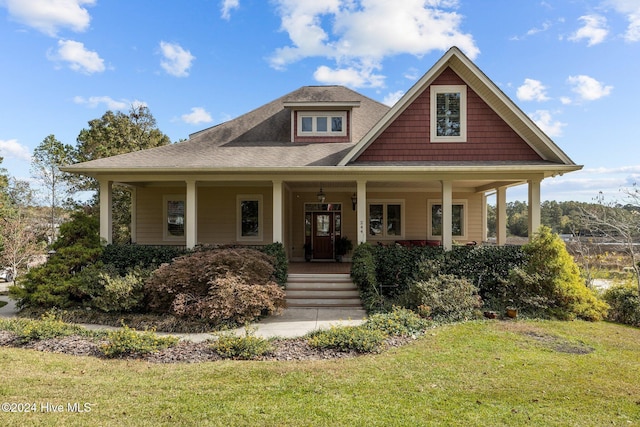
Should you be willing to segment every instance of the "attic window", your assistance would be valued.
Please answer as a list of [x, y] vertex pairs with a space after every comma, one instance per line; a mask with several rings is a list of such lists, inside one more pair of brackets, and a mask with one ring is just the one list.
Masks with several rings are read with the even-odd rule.
[[431, 115], [430, 120], [431, 138], [431, 142], [466, 142], [466, 117], [467, 113], [466, 108], [466, 97], [467, 87], [464, 85], [432, 85], [430, 89], [431, 100], [430, 107]]
[[330, 112], [306, 112], [298, 112], [298, 117], [297, 136], [346, 136], [346, 111]]

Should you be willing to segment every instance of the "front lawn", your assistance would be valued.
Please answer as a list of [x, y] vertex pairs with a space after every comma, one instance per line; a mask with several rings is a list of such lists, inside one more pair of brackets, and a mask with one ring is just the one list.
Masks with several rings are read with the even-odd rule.
[[[0, 348], [0, 366], [4, 373], [0, 389], [1, 401], [9, 404], [34, 403], [35, 413], [0, 413], [0, 424], [7, 426], [38, 425], [257, 425], [261, 426], [340, 425], [404, 426], [411, 425], [490, 425], [529, 426], [640, 425], [640, 329], [599, 322], [481, 321], [438, 327], [411, 344], [379, 354], [350, 359], [304, 362], [263, 362], [229, 361], [207, 363], [166, 365], [127, 360], [110, 360], [62, 355], [10, 348]], [[84, 409], [83, 413], [68, 411], [75, 408]]]

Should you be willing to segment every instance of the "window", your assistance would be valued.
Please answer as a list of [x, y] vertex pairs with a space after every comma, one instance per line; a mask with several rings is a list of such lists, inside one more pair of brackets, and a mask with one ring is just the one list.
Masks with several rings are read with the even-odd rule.
[[237, 241], [263, 241], [263, 219], [262, 210], [263, 208], [262, 195], [241, 195], [237, 197], [237, 216], [238, 220], [237, 229]]
[[[466, 239], [466, 201], [454, 200], [452, 207], [452, 236], [462, 239]], [[442, 235], [442, 206], [441, 201], [430, 201], [428, 210], [429, 222], [429, 238], [440, 238]]]
[[163, 240], [170, 241], [185, 241], [185, 220], [186, 216], [185, 207], [185, 195], [167, 195], [163, 197], [163, 217], [164, 221]]
[[346, 136], [346, 130], [344, 124], [346, 121], [346, 112], [314, 112], [300, 111], [298, 114], [298, 136]]
[[431, 142], [466, 142], [466, 86], [462, 85], [440, 86], [434, 84], [431, 88], [431, 102], [430, 106], [431, 114], [430, 120], [431, 138]]
[[372, 201], [369, 205], [369, 235], [380, 238], [400, 238], [405, 234], [402, 227], [404, 222], [403, 213], [403, 201]]

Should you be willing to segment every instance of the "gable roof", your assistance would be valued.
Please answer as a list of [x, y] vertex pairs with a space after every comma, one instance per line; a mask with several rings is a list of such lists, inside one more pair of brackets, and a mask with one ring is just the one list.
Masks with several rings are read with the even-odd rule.
[[[346, 154], [390, 108], [343, 86], [305, 86], [234, 119], [190, 135], [188, 140], [173, 144], [90, 161], [65, 167], [67, 172], [89, 173], [135, 171], [209, 171], [231, 169], [298, 167], [305, 166], [335, 166]], [[351, 132], [353, 142], [341, 143], [331, 142], [291, 143], [291, 108], [297, 105], [307, 108], [313, 106], [331, 108], [352, 109]]]
[[574, 162], [509, 98], [467, 57], [456, 47], [452, 47], [443, 56], [387, 113], [348, 153], [337, 165], [346, 166], [352, 163], [400, 116], [434, 81], [445, 69], [450, 68], [474, 91], [539, 155], [542, 160], [550, 163], [571, 166], [575, 166]]

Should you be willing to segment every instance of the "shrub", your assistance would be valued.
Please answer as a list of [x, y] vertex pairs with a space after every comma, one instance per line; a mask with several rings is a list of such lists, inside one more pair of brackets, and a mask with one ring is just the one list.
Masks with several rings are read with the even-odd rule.
[[79, 211], [73, 213], [71, 221], [60, 225], [60, 237], [52, 246], [56, 251], [44, 265], [33, 268], [26, 273], [20, 281], [20, 286], [13, 286], [10, 290], [10, 294], [16, 301], [19, 308], [29, 307], [40, 308], [66, 308], [83, 305], [91, 297], [81, 289], [82, 283], [76, 277], [85, 267], [95, 262], [102, 252], [98, 231], [99, 227], [98, 220]]
[[414, 282], [409, 293], [411, 304], [416, 308], [421, 306], [429, 308], [432, 318], [437, 321], [455, 321], [466, 320], [475, 316], [475, 312], [481, 305], [481, 301], [476, 288], [467, 279], [458, 277], [451, 275], [438, 275], [426, 280]]
[[383, 302], [377, 280], [375, 255], [374, 254], [374, 247], [368, 243], [364, 243], [357, 246], [353, 254], [352, 259], [351, 276], [354, 282], [358, 287], [363, 305], [366, 310], [370, 312], [381, 306]]
[[170, 313], [187, 318], [206, 319], [218, 322], [228, 322], [243, 323], [248, 322], [263, 314], [272, 314], [284, 307], [284, 292], [276, 283], [271, 280], [274, 270], [271, 257], [259, 251], [245, 248], [217, 249], [197, 252], [177, 258], [173, 263], [164, 265], [155, 271], [145, 285], [149, 308], [153, 311], [163, 313]]
[[108, 333], [107, 338], [108, 342], [104, 344], [100, 347], [104, 355], [108, 357], [119, 357], [117, 356], [136, 354], [141, 355], [156, 352], [161, 349], [174, 346], [178, 342], [178, 338], [171, 336], [160, 337], [152, 330], [147, 330], [143, 332], [139, 332], [123, 324], [122, 328]]
[[610, 288], [605, 291], [603, 295], [604, 300], [610, 305], [610, 309], [607, 318], [612, 321], [633, 326], [640, 327], [640, 297], [637, 286], [625, 285], [618, 285]]
[[361, 326], [353, 326], [339, 327], [333, 326], [329, 329], [313, 331], [306, 335], [306, 339], [308, 344], [313, 347], [323, 349], [330, 348], [344, 352], [353, 351], [360, 353], [365, 353], [376, 352], [380, 350], [386, 338], [386, 334], [382, 331]]
[[217, 340], [211, 344], [211, 348], [222, 357], [243, 360], [249, 360], [257, 358], [273, 352], [273, 346], [268, 340], [254, 335], [254, 331], [247, 329], [245, 336], [239, 336], [231, 333], [219, 335]]
[[260, 250], [264, 253], [274, 258], [273, 264], [275, 269], [273, 275], [273, 280], [281, 286], [285, 285], [287, 281], [288, 271], [288, 260], [283, 243], [277, 242], [265, 246]]
[[388, 313], [377, 313], [370, 316], [364, 324], [366, 328], [381, 331], [390, 336], [413, 336], [422, 334], [430, 325], [429, 321], [421, 317], [415, 312], [411, 310], [399, 307], [393, 307], [392, 311]]
[[161, 247], [132, 244], [124, 245], [111, 244], [105, 247], [100, 259], [104, 264], [114, 266], [120, 276], [124, 276], [134, 268], [145, 269], [154, 269], [165, 263], [170, 263], [174, 259], [185, 254], [186, 250], [180, 247], [168, 246], [159, 246]]
[[574, 260], [567, 251], [563, 241], [547, 227], [542, 226], [529, 243], [523, 246], [523, 250], [527, 256], [527, 262], [522, 269], [514, 269], [510, 277], [512, 281], [513, 303], [526, 313], [528, 311], [560, 319], [570, 320], [576, 318], [593, 321], [602, 320], [606, 315], [609, 306], [597, 297], [594, 292], [587, 287]]
[[102, 289], [101, 294], [93, 298], [91, 302], [92, 307], [105, 312], [129, 312], [139, 309], [142, 305], [144, 297], [143, 290], [144, 280], [148, 273], [138, 270], [127, 273], [125, 276], [112, 275], [107, 272], [101, 272], [98, 276], [98, 281]]
[[32, 319], [13, 319], [5, 321], [3, 328], [14, 332], [22, 342], [27, 342], [35, 340], [43, 340], [64, 337], [74, 335], [80, 335], [84, 336], [91, 335], [91, 332], [81, 326], [68, 324], [64, 322], [52, 310], [43, 314], [40, 319], [36, 320]]

